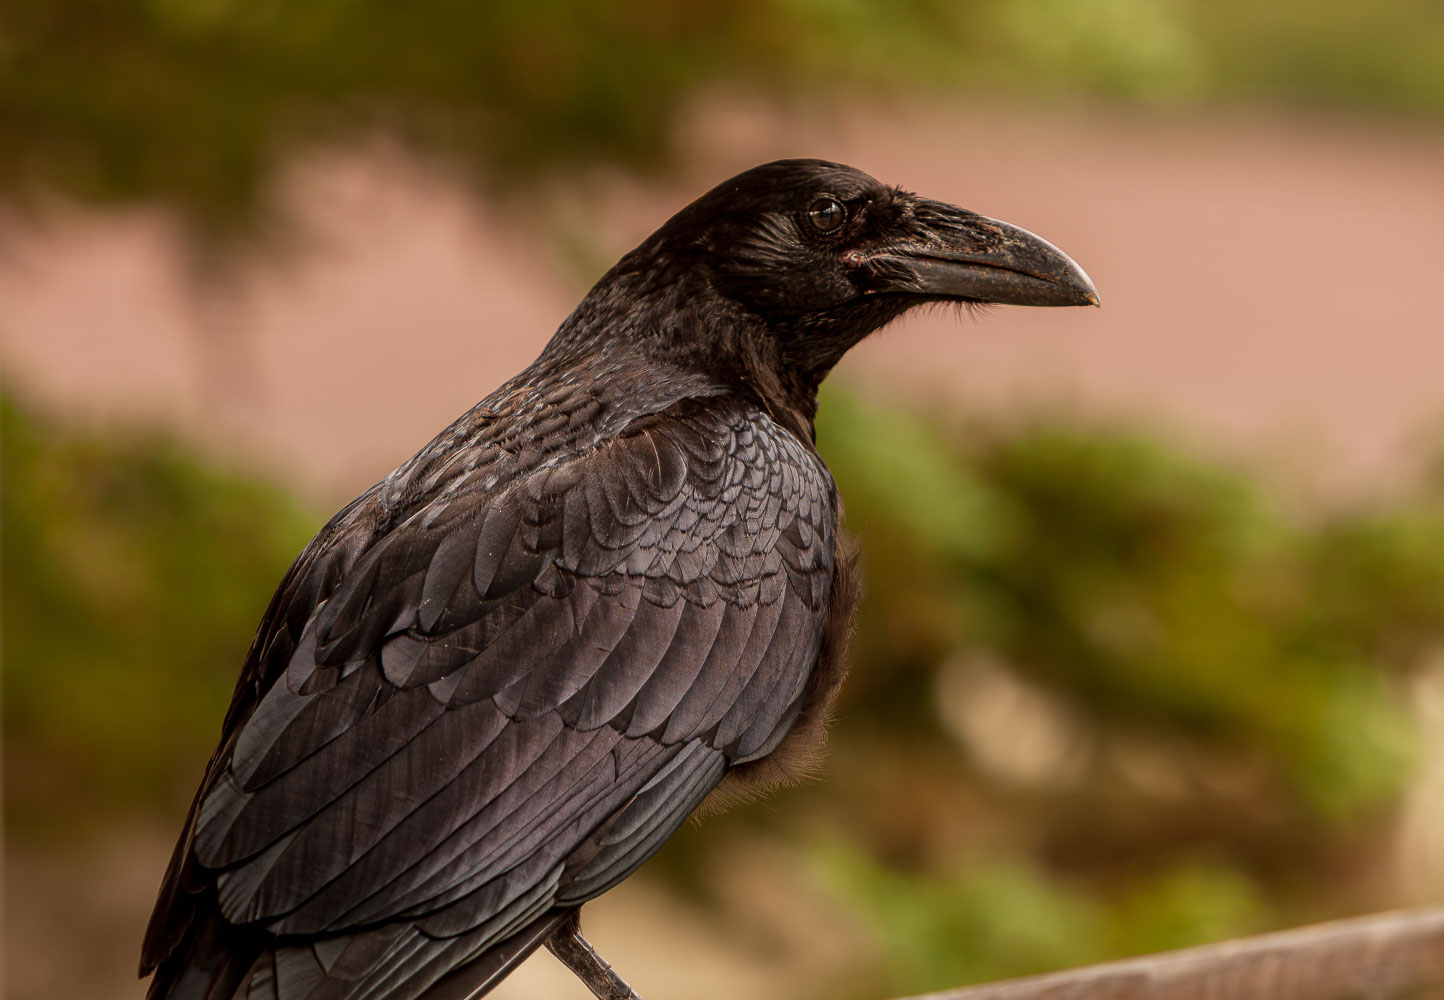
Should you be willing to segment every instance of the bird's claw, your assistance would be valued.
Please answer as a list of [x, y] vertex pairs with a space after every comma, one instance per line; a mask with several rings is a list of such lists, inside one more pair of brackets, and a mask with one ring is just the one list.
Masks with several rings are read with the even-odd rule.
[[612, 969], [581, 933], [579, 912], [575, 912], [559, 926], [545, 942], [547, 949], [585, 983], [598, 1000], [642, 1000], [639, 994]]

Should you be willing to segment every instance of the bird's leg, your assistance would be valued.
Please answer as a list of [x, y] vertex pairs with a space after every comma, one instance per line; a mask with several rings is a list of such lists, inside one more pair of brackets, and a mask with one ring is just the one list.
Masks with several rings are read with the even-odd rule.
[[605, 962], [581, 933], [579, 911], [574, 911], [550, 936], [545, 943], [548, 950], [583, 982], [599, 1000], [643, 1000], [640, 996]]

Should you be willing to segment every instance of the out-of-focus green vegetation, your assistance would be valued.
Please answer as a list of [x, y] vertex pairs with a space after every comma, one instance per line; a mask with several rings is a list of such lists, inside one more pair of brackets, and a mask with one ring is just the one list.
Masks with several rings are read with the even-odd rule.
[[3, 596], [4, 750], [7, 825], [24, 832], [47, 834], [101, 824], [118, 812], [183, 808], [214, 745], [249, 637], [280, 574], [318, 525], [278, 490], [208, 466], [168, 437], [148, 432], [113, 436], [64, 429], [4, 401], [0, 402], [3, 562], [0, 566], [0, 592]]
[[[828, 401], [819, 431], [858, 531], [887, 539], [868, 549], [874, 576], [891, 582], [921, 571], [927, 588], [874, 588], [859, 645], [864, 659], [916, 667], [928, 673], [945, 660], [992, 662], [1058, 692], [1072, 713], [1110, 732], [1145, 735], [1159, 729], [1201, 751], [1222, 750], [1258, 762], [1271, 798], [1285, 796], [1313, 819], [1345, 814], [1388, 795], [1404, 758], [1408, 732], [1396, 674], [1417, 665], [1444, 622], [1444, 520], [1428, 505], [1300, 523], [1270, 509], [1244, 478], [1201, 464], [1135, 434], [1074, 432], [1058, 421], [996, 439], [985, 432], [950, 437], [915, 419], [842, 400]], [[865, 684], [887, 684], [868, 698], [928, 698], [925, 678], [892, 688], [894, 669], [868, 673]]]
[[[1406, 686], [1444, 636], [1444, 514], [1440, 484], [1426, 480], [1398, 500], [1345, 511], [1287, 512], [1243, 477], [1135, 434], [1047, 421], [1005, 430], [898, 415], [834, 391], [824, 401], [818, 436], [848, 502], [848, 525], [862, 539], [868, 591], [825, 779], [707, 823], [702, 836], [681, 836], [650, 868], [705, 892], [703, 872], [729, 838], [766, 834], [796, 856], [795, 869], [852, 914], [872, 946], [826, 995], [894, 995], [1218, 938], [1376, 905], [1392, 812], [1410, 774], [1414, 742]], [[78, 432], [16, 408], [3, 408], [4, 751], [9, 823], [22, 835], [104, 822], [120, 810], [179, 816], [210, 747], [251, 632], [287, 562], [318, 523], [275, 490], [211, 467], [159, 434]]]
[[831, 393], [822, 406], [818, 440], [848, 503], [848, 525], [862, 538], [868, 587], [826, 785], [803, 793], [850, 842], [819, 854], [828, 883], [875, 929], [883, 958], [882, 996], [1223, 938], [1389, 902], [1369, 895], [1384, 859], [1391, 811], [1411, 770], [1414, 736], [1407, 694], [1412, 673], [1427, 666], [1444, 634], [1444, 511], [1438, 483], [1424, 482], [1403, 499], [1360, 509], [1287, 512], [1248, 478], [1141, 435], [1046, 420], [1006, 430], [925, 420]]
[[862, 916], [874, 937], [876, 981], [846, 988], [841, 995], [876, 998], [1083, 965], [1102, 960], [1182, 947], [1259, 931], [1277, 920], [1259, 888], [1230, 865], [1179, 857], [1152, 868], [1137, 864], [1104, 892], [1075, 883], [1038, 864], [1004, 856], [983, 858], [945, 870], [908, 870], [882, 863], [854, 846], [819, 852], [819, 865], [825, 868], [824, 883]]
[[0, 196], [57, 189], [89, 200], [158, 199], [210, 222], [248, 218], [280, 153], [383, 129], [494, 178], [595, 158], [645, 164], [664, 154], [678, 114], [699, 91], [717, 89], [830, 99], [883, 91], [999, 92], [1034, 97], [1093, 95], [1147, 102], [1260, 100], [1378, 107], [1436, 114], [1444, 110], [1444, 8], [1430, 0], [1281, 0], [1111, 0], [1083, 5], [1065, 0], [904, 0], [900, 2], [813, 0], [617, 0], [604, 4], [543, 0], [526, 4], [361, 0], [298, 4], [264, 0], [10, 0], [0, 8]]

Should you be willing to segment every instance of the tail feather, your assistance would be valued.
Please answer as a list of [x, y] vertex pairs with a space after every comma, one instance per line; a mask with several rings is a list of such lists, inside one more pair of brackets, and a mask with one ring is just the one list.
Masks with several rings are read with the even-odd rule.
[[[475, 1000], [485, 995], [543, 943], [574, 910], [569, 908], [542, 913], [510, 936], [470, 957], [467, 952], [476, 947], [473, 935], [434, 940], [410, 925], [393, 925], [342, 938], [291, 944], [260, 932], [241, 930], [219, 920], [196, 920], [180, 944], [156, 970], [146, 1000], [350, 1000], [362, 997], [395, 1000], [423, 995], [426, 1000]], [[405, 965], [404, 975], [390, 965]], [[367, 967], [363, 970], [348, 968], [354, 963]]]
[[264, 948], [264, 935], [233, 926], [219, 919], [202, 919], [194, 919], [182, 940], [157, 967], [146, 995], [146, 1000], [232, 1000], [237, 989]]

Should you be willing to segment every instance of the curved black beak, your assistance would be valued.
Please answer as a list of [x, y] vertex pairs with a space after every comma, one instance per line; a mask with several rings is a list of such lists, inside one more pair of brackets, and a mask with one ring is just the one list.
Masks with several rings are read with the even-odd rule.
[[893, 244], [871, 258], [871, 262], [884, 265], [892, 280], [880, 291], [993, 303], [1035, 306], [1100, 306], [1098, 291], [1085, 271], [1057, 247], [1022, 228], [937, 202], [919, 202], [914, 218], [921, 227], [914, 239]]

